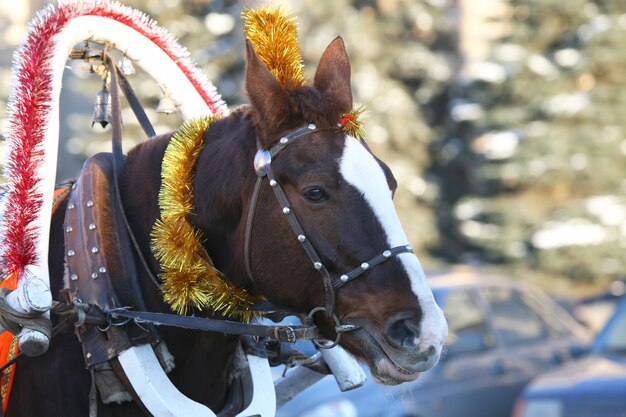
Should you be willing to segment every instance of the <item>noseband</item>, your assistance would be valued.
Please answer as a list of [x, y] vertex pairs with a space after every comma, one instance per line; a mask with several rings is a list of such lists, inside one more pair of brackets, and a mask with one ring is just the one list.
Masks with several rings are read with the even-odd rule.
[[[279, 139], [276, 145], [267, 150], [258, 147], [254, 162], [254, 167], [258, 177], [256, 181], [246, 222], [244, 257], [247, 274], [254, 281], [250, 265], [250, 254], [251, 236], [255, 210], [258, 200], [260, 188], [264, 178], [268, 177], [270, 187], [273, 191], [283, 214], [289, 223], [299, 243], [302, 247], [311, 261], [313, 268], [320, 272], [325, 290], [325, 306], [313, 309], [309, 314], [310, 319], [317, 311], [325, 311], [328, 316], [333, 318], [338, 325], [339, 321], [334, 312], [335, 306], [335, 291], [347, 283], [359, 277], [369, 270], [402, 253], [414, 252], [409, 244], [390, 248], [368, 260], [364, 261], [358, 267], [338, 276], [331, 276], [314, 247], [307, 236], [291, 207], [284, 191], [278, 182], [271, 167], [271, 163], [277, 156], [282, 151], [290, 144], [301, 138], [319, 130], [315, 124], [309, 124], [292, 131]], [[343, 328], [339, 324], [338, 329]], [[337, 339], [333, 345], [337, 343]]]

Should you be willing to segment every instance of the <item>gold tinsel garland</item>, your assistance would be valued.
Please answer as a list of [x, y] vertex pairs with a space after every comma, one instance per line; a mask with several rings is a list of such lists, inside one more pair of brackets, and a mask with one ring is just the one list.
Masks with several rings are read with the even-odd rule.
[[[249, 321], [253, 315], [250, 306], [258, 300], [245, 290], [229, 283], [221, 272], [215, 268], [203, 246], [201, 232], [187, 221], [193, 210], [192, 184], [197, 159], [203, 146], [203, 134], [217, 118], [211, 116], [186, 122], [172, 138], [166, 150], [162, 165], [162, 185], [159, 194], [160, 219], [155, 223], [152, 233], [152, 250], [161, 267], [164, 299], [177, 313], [186, 314], [190, 308], [211, 309], [228, 317]], [[252, 43], [256, 52], [283, 88], [291, 89], [308, 84], [304, 71], [295, 18], [276, 5], [258, 9], [248, 9], [241, 13], [245, 21], [245, 35]], [[341, 131], [363, 141], [363, 129], [359, 119], [364, 110], [360, 107], [344, 115], [341, 121]]]
[[[258, 9], [245, 9], [242, 13], [246, 38], [251, 42], [257, 54], [283, 88], [294, 88], [309, 84], [305, 76], [302, 56], [298, 38], [296, 19], [284, 9], [276, 5], [269, 5]], [[359, 119], [365, 109], [361, 106], [342, 116], [341, 129], [344, 133], [361, 140], [365, 139], [362, 124]]]
[[279, 6], [270, 5], [257, 9], [246, 9], [241, 13], [244, 20], [244, 30], [246, 38], [251, 42], [257, 54], [271, 72], [282, 87], [295, 88], [307, 84], [300, 47], [297, 36], [297, 28], [296, 19]]
[[341, 125], [341, 130], [347, 135], [353, 136], [360, 141], [364, 141], [364, 131], [361, 119], [363, 114], [365, 111], [365, 107], [363, 106], [356, 107], [350, 112], [342, 116]]
[[237, 287], [228, 282], [220, 271], [216, 269], [203, 246], [201, 233], [187, 220], [193, 210], [193, 194], [192, 185], [197, 159], [202, 149], [204, 133], [217, 118], [212, 116], [187, 121], [172, 138], [166, 150], [162, 164], [162, 183], [159, 195], [160, 218], [155, 224], [152, 231], [152, 250], [161, 267], [160, 276], [163, 282], [163, 291], [164, 299], [178, 314], [186, 314], [190, 308], [211, 309], [228, 317], [249, 321], [253, 314], [248, 308], [257, 300], [245, 290]]

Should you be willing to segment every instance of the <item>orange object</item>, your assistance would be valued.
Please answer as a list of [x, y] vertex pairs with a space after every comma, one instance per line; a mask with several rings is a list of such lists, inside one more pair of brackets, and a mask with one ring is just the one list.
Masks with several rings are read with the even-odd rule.
[[[8, 331], [0, 334], [0, 365], [6, 364], [17, 356], [19, 352], [18, 338]], [[0, 398], [2, 398], [2, 406], [5, 413], [7, 408], [13, 380], [15, 372], [15, 363], [5, 369], [0, 375]], [[71, 185], [66, 185], [61, 188], [55, 189], [52, 211], [53, 216], [61, 203], [69, 196], [71, 189]], [[12, 290], [16, 289], [17, 285], [17, 276], [7, 276], [0, 283], [0, 287]]]

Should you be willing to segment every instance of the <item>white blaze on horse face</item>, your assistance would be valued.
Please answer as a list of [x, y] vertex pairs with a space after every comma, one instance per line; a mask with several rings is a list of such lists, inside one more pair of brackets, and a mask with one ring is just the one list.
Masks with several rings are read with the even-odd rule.
[[[389, 188], [385, 174], [373, 155], [355, 138], [351, 136], [346, 136], [344, 151], [339, 166], [340, 172], [346, 181], [357, 189], [363, 196], [382, 226], [387, 236], [387, 241], [389, 248], [408, 244], [408, 240], [399, 219], [392, 200], [392, 194]], [[421, 349], [428, 349], [431, 345], [436, 347], [437, 353], [441, 353], [441, 348], [447, 337], [448, 329], [443, 313], [435, 301], [432, 292], [428, 286], [423, 269], [417, 257], [411, 253], [405, 253], [397, 256], [409, 277], [412, 291], [418, 298], [423, 314], [421, 325], [421, 336], [416, 342]]]

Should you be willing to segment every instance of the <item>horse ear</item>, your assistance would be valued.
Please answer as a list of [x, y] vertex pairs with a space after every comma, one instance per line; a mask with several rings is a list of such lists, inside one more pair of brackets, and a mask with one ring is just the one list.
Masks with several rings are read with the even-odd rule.
[[348, 112], [352, 110], [351, 74], [351, 69], [349, 60], [342, 37], [338, 37], [332, 41], [323, 54], [320, 60], [314, 79], [314, 87], [325, 95], [329, 99], [335, 102], [340, 109], [344, 112]]
[[246, 77], [246, 89], [251, 104], [258, 137], [261, 142], [262, 146], [266, 148], [271, 144], [266, 142], [271, 139], [271, 134], [277, 130], [284, 122], [289, 112], [290, 100], [288, 95], [256, 53], [250, 41], [246, 39], [247, 72]]

